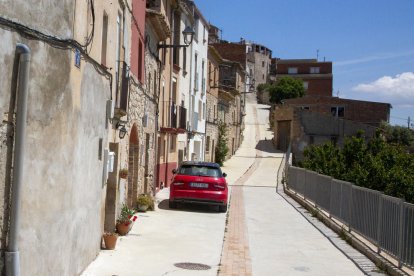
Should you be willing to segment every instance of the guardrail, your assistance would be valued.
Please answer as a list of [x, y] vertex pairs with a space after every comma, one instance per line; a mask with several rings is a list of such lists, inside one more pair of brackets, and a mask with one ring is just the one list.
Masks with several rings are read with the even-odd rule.
[[348, 226], [349, 230], [356, 232], [377, 246], [378, 252], [383, 251], [391, 255], [397, 259], [400, 268], [403, 264], [413, 269], [414, 265], [414, 205], [406, 202], [401, 199], [385, 195], [377, 191], [357, 186], [351, 183], [339, 180], [301, 168], [289, 166], [287, 184], [288, 188], [303, 196], [307, 200], [312, 202], [318, 207], [329, 213], [329, 216], [337, 219]]

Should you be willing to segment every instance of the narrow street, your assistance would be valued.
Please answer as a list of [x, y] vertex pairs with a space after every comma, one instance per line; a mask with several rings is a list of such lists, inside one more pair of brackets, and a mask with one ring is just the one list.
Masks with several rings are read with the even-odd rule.
[[[163, 190], [157, 194], [158, 205], [155, 212], [139, 213], [139, 218], [129, 235], [119, 239], [116, 249], [112, 251], [102, 250], [97, 258], [82, 275], [247, 275], [365, 275], [358, 266], [324, 235], [322, 230], [315, 227], [303, 213], [298, 211], [299, 207], [292, 203], [280, 189], [276, 193], [276, 174], [283, 154], [274, 150], [271, 141], [272, 135], [269, 130], [267, 106], [257, 105], [254, 95], [247, 95], [247, 114], [245, 120], [246, 125], [243, 144], [232, 158], [226, 162], [222, 170], [228, 174], [228, 181], [231, 186], [231, 199], [228, 214], [219, 213], [213, 208], [188, 205], [175, 210], [168, 210], [168, 189]], [[367, 264], [371, 270], [372, 264]]]

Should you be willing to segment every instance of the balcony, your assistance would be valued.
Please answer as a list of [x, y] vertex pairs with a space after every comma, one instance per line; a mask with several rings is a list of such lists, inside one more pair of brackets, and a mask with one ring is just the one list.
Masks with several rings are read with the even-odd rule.
[[127, 115], [128, 111], [129, 88], [129, 80], [128, 67], [126, 63], [124, 62], [120, 62], [119, 70], [116, 74], [116, 85], [115, 108], [115, 113], [117, 117], [121, 117]]
[[186, 115], [187, 109], [181, 106], [177, 106], [174, 101], [164, 101], [160, 103], [160, 132], [177, 133], [184, 133], [186, 129]]

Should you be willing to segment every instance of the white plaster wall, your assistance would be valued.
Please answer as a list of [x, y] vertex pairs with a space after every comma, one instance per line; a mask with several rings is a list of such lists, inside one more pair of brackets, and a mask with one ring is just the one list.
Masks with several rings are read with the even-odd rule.
[[[73, 87], [71, 71], [74, 60], [72, 51], [53, 48], [42, 42], [22, 38], [16, 33], [0, 28], [0, 36], [2, 40], [0, 47], [0, 58], [6, 66], [0, 67], [0, 112], [3, 114], [9, 111], [11, 75], [16, 42], [24, 42], [32, 49], [32, 61], [30, 68], [26, 146], [24, 161], [25, 165], [21, 201], [21, 221], [19, 238], [19, 246], [21, 262], [21, 275], [78, 275], [95, 257], [99, 251], [103, 221], [102, 212], [105, 190], [103, 183], [103, 161], [98, 159], [99, 138], [103, 139], [103, 146], [107, 145], [106, 110], [106, 101], [109, 96], [109, 82], [97, 73], [93, 67], [84, 61], [80, 87]], [[72, 1], [61, 1], [48, 4], [44, 0], [37, 3], [22, 1], [0, 1], [0, 10], [12, 17], [21, 17], [33, 22], [34, 26], [47, 31], [53, 29], [53, 34], [64, 36], [70, 34], [71, 30]], [[0, 198], [6, 198], [4, 176], [10, 172], [5, 169], [5, 164], [0, 161]], [[5, 141], [6, 124], [0, 123], [1, 140]], [[4, 156], [9, 147], [0, 147], [0, 156]], [[4, 227], [5, 221], [0, 222]], [[26, 17], [24, 10], [28, 13]]]
[[[193, 40], [192, 47], [192, 62], [191, 60], [192, 67], [191, 74], [192, 76], [190, 85], [193, 85], [195, 77], [195, 56], [197, 53], [197, 71], [199, 75], [198, 84], [199, 90], [195, 91], [193, 86], [191, 90], [195, 98], [194, 107], [191, 113], [197, 112], [199, 115], [198, 127], [195, 129], [193, 125], [193, 130], [200, 134], [196, 135], [190, 140], [188, 153], [188, 157], [191, 159], [192, 154], [194, 151], [194, 141], [201, 141], [201, 148], [203, 148], [202, 137], [197, 138], [197, 136], [202, 136], [206, 130], [205, 126], [206, 122], [202, 115], [205, 111], [200, 112], [199, 107], [199, 100], [201, 100], [203, 104], [200, 106], [206, 105], [206, 91], [202, 91], [202, 81], [204, 77], [206, 81], [205, 87], [207, 87], [207, 81], [208, 59], [207, 57], [208, 53], [208, 43], [206, 38], [204, 41], [203, 37], [204, 27], [206, 27], [206, 37], [208, 33], [207, 27], [203, 21], [199, 19], [198, 30], [198, 36]], [[204, 152], [202, 149], [199, 160], [204, 160]], [[204, 75], [202, 66], [204, 60]]]

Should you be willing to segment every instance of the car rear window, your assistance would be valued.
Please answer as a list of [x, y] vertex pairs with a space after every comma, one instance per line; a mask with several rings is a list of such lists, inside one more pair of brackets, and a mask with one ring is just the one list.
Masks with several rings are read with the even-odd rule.
[[218, 168], [210, 167], [206, 166], [188, 165], [183, 165], [182, 167], [181, 165], [179, 172], [177, 173], [184, 175], [202, 176], [215, 177], [221, 177], [222, 175], [221, 170]]

